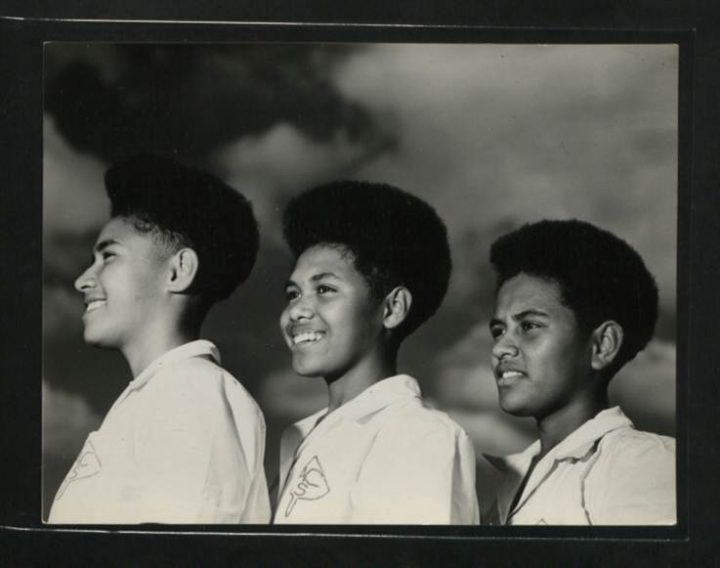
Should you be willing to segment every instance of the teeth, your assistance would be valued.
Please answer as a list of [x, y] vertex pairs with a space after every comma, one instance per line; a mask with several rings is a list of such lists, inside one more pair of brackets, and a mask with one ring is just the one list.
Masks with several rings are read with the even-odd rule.
[[317, 341], [321, 339], [323, 334], [318, 332], [304, 332], [293, 336], [292, 341], [295, 346], [301, 343], [309, 343]]
[[497, 381], [498, 387], [509, 387], [515, 384], [518, 380], [524, 376], [524, 373], [514, 370], [504, 371], [499, 374]]
[[505, 379], [521, 377], [523, 375], [521, 372], [517, 371], [505, 371], [501, 374], [501, 378]]
[[94, 310], [104, 305], [105, 305], [106, 301], [104, 300], [95, 300], [88, 303], [86, 309], [86, 313]]

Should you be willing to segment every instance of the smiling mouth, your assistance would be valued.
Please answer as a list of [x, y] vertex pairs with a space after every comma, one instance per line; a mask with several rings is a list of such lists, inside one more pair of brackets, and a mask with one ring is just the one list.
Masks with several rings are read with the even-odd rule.
[[106, 300], [94, 300], [87, 303], [85, 313], [88, 313], [97, 309], [98, 309], [106, 304]]
[[498, 386], [509, 386], [517, 380], [521, 378], [525, 377], [525, 373], [515, 370], [507, 370], [497, 373], [497, 382]]
[[313, 344], [319, 341], [324, 337], [324, 333], [320, 332], [316, 332], [304, 332], [296, 334], [291, 336], [291, 341], [293, 346], [308, 345]]

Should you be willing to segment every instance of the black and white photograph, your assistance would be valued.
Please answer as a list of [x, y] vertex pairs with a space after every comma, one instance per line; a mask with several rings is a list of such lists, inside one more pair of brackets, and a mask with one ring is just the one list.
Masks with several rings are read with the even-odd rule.
[[515, 526], [676, 526], [678, 519], [677, 403], [679, 111], [680, 51], [677, 43], [179, 43], [51, 41], [44, 45], [42, 169], [42, 520], [47, 526], [78, 525], [302, 525], [307, 532], [345, 525], [410, 525]]

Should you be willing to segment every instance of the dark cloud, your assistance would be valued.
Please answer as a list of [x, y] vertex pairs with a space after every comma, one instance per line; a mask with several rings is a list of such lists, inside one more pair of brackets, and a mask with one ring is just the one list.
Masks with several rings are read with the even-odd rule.
[[289, 122], [313, 140], [328, 140], [341, 131], [353, 140], [377, 144], [378, 130], [371, 117], [361, 106], [348, 101], [339, 94], [333, 83], [334, 70], [352, 50], [348, 47], [261, 45], [120, 45], [102, 48], [103, 57], [90, 57], [87, 51], [58, 43], [47, 46], [46, 53], [49, 80], [45, 94], [46, 111], [54, 117], [60, 129], [73, 146], [112, 161], [137, 152], [172, 154], [191, 162], [203, 161], [216, 149], [238, 138], [263, 133], [279, 122]]
[[[626, 45], [568, 46], [380, 45], [353, 55], [338, 76], [340, 89], [347, 97], [381, 115], [390, 116], [397, 127], [396, 150], [366, 164], [354, 175], [394, 183], [420, 194], [434, 204], [445, 218], [449, 219], [456, 267], [451, 287], [469, 293], [472, 281], [484, 282], [493, 276], [481, 267], [490, 241], [504, 229], [544, 217], [579, 217], [617, 233], [637, 247], [658, 279], [665, 311], [675, 314], [675, 260], [677, 180], [677, 46]], [[449, 295], [446, 303], [467, 303], [466, 294]], [[464, 244], [473, 233], [480, 245], [477, 249]]]

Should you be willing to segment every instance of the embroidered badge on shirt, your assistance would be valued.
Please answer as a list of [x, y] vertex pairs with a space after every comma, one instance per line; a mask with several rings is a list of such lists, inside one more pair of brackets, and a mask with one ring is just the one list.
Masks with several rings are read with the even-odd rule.
[[100, 471], [102, 465], [93, 445], [91, 441], [88, 439], [74, 463], [72, 468], [64, 480], [55, 497], [55, 501], [59, 500], [72, 482], [95, 475]]
[[317, 456], [314, 456], [304, 467], [298, 478], [294, 488], [290, 492], [290, 501], [285, 512], [285, 517], [289, 516], [294, 508], [298, 500], [317, 500], [325, 496], [331, 491], [323, 469]]

